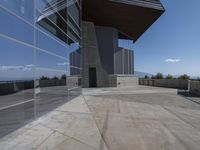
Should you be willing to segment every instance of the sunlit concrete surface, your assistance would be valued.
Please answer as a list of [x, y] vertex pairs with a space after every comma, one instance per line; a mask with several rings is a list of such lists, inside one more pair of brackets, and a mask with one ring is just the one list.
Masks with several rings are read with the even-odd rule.
[[31, 149], [40, 150], [125, 150], [200, 150], [200, 105], [181, 95], [177, 95], [177, 90], [173, 89], [151, 87], [139, 86], [133, 87], [109, 88], [83, 89], [83, 95], [61, 106], [53, 111], [29, 124], [0, 139], [0, 149], [5, 150], [27, 150]]

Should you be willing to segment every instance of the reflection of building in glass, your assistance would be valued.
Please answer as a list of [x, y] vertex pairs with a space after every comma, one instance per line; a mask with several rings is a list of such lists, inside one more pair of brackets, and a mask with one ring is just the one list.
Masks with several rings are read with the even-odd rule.
[[[0, 19], [5, 21], [1, 22], [0, 35], [0, 105], [0, 137], [10, 132], [19, 127], [28, 121], [45, 113], [50, 111], [60, 105], [81, 94], [81, 65], [80, 61], [81, 55], [80, 47], [81, 25], [80, 17], [81, 11], [81, 5], [80, 1], [72, 0], [36, 0], [32, 1], [28, 0], [10, 0], [6, 1], [0, 1]], [[75, 54], [78, 56], [71, 56]]]

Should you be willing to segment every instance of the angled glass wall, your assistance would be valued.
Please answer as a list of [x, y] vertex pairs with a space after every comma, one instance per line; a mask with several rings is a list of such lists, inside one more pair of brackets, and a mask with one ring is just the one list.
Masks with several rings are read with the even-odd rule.
[[81, 94], [81, 74], [82, 70], [81, 65], [81, 16], [81, 1], [71, 0], [36, 0], [32, 1], [28, 0], [2, 0], [0, 3], [0, 19], [2, 20], [0, 23], [0, 137], [5, 135], [23, 125], [36, 117], [38, 117], [48, 112], [65, 103], [75, 97]]

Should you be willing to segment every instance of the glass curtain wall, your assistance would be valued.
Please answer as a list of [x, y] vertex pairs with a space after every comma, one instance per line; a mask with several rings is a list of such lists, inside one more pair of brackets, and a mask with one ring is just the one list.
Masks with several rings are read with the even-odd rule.
[[81, 94], [81, 43], [81, 1], [73, 0], [2, 0], [0, 3], [0, 83], [0, 137], [1, 137], [23, 125], [32, 119], [50, 111], [63, 104], [75, 97]]

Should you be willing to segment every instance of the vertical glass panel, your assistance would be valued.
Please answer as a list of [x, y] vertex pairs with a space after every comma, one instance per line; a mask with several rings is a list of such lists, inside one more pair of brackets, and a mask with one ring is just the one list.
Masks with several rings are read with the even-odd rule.
[[[82, 88], [80, 87], [74, 87], [76, 88], [69, 89], [68, 93], [69, 93], [68, 99], [70, 100], [76, 97], [81, 95], [82, 93]], [[80, 77], [79, 79], [81, 79]]]
[[34, 0], [1, 0], [0, 3], [1, 6], [8, 9], [17, 15], [23, 18], [33, 24], [34, 9], [33, 8], [34, 4]]
[[79, 27], [80, 25], [80, 11], [77, 5], [78, 5], [76, 1], [70, 1], [72, 2], [67, 2], [69, 3], [68, 8], [68, 12], [74, 23], [75, 22]]
[[33, 49], [31, 48], [7, 39], [3, 38], [0, 37], [0, 49], [1, 53], [0, 58], [0, 108], [5, 107], [32, 99], [33, 99], [33, 68], [34, 67], [33, 62]]
[[71, 67], [70, 68], [70, 76], [67, 77], [67, 83], [69, 91], [69, 95], [72, 99], [74, 97], [72, 96], [77, 96], [81, 94], [82, 90], [81, 92], [82, 81], [81, 74], [82, 74], [82, 70], [77, 68]]
[[81, 95], [82, 91], [81, 87], [82, 81], [82, 80], [81, 76], [78, 75], [74, 76], [76, 75], [72, 76], [73, 75], [67, 77], [68, 92], [69, 94], [69, 99], [71, 99], [77, 96]]
[[45, 1], [36, 0], [35, 11], [35, 21], [37, 24], [38, 25], [42, 27], [63, 41], [67, 43], [67, 8], [67, 3], [66, 1], [48, 0], [50, 1], [44, 0]]
[[75, 51], [70, 53], [70, 66], [74, 67], [81, 68], [81, 52], [80, 48]]
[[[2, 20], [0, 23], [0, 100], [0, 137], [1, 137], [18, 128], [28, 122], [30, 119], [34, 117], [35, 113], [39, 116], [50, 111], [63, 104], [75, 97], [81, 94], [81, 85], [82, 81], [81, 74], [81, 52], [79, 43], [80, 41], [80, 15], [79, 4], [75, 4], [76, 0], [0, 0], [0, 19]], [[34, 41], [34, 23], [36, 23], [35, 42]], [[67, 34], [71, 34], [71, 40], [69, 37]], [[36, 49], [32, 48], [36, 45]], [[70, 28], [67, 27], [70, 23]], [[70, 12], [70, 19], [68, 14]], [[67, 10], [68, 7], [69, 12]]]
[[59, 58], [59, 57], [52, 54], [48, 54], [47, 52], [39, 50], [36, 50], [36, 67], [47, 68], [57, 70], [65, 71], [69, 71], [69, 62], [66, 60]]
[[80, 36], [81, 31], [79, 26], [75, 23], [73, 21], [71, 17], [68, 17], [68, 25], [76, 34]]
[[1, 137], [16, 129], [25, 123], [29, 120], [34, 117], [34, 100], [33, 102], [34, 94], [34, 85], [33, 66], [34, 68], [33, 61], [33, 49], [5, 38], [0, 37], [0, 54], [1, 52], [0, 59], [0, 137]]
[[52, 110], [59, 106], [68, 101], [68, 95], [66, 83], [66, 79], [67, 73], [65, 72], [59, 72], [50, 70], [36, 69], [36, 78], [37, 78], [35, 87], [36, 95], [36, 110], [37, 116], [39, 116]]
[[0, 9], [0, 34], [4, 34], [5, 35], [16, 39], [27, 43], [29, 44], [33, 44], [33, 34], [34, 32], [33, 27], [32, 27], [26, 23], [14, 16], [6, 12], [1, 8]]
[[68, 51], [67, 51], [69, 47], [67, 44], [67, 43], [64, 42], [55, 36], [50, 34], [46, 33], [48, 31], [42, 31], [42, 32], [36, 29], [36, 47], [43, 49], [56, 54], [57, 55], [67, 58], [68, 56]]
[[74, 29], [73, 31], [71, 27], [69, 27], [68, 29], [68, 33], [69, 39], [70, 37], [73, 41], [78, 42], [80, 41], [80, 36], [77, 35], [79, 34], [75, 33]]
[[13, 131], [30, 121], [33, 117], [34, 118], [34, 100], [23, 103], [19, 104], [20, 105], [15, 105], [11, 107], [3, 109], [0, 109], [0, 138]]
[[72, 66], [76, 67], [81, 68], [81, 49], [78, 42], [75, 42], [71, 41], [71, 45], [70, 43], [68, 50], [69, 54], [69, 58], [68, 58], [70, 61], [70, 66]]

